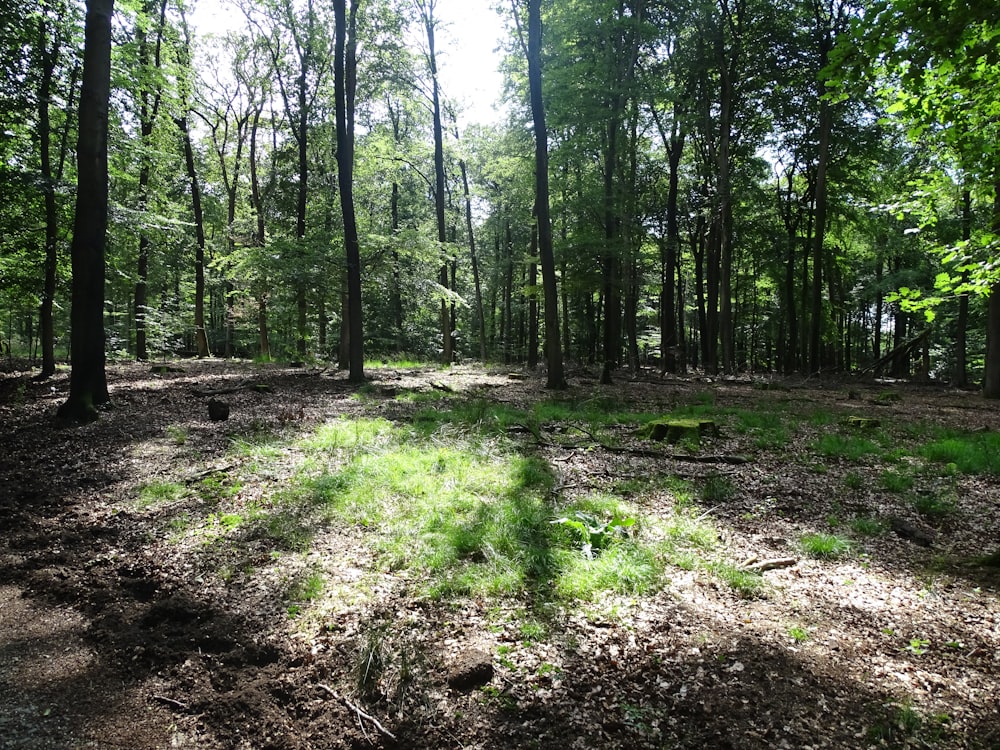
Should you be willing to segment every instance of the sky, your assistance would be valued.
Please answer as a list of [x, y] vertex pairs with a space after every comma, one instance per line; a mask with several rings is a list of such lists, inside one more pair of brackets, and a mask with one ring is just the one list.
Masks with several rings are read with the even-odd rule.
[[[501, 58], [496, 50], [503, 27], [502, 20], [490, 6], [492, 0], [437, 0], [435, 14], [439, 21], [436, 38], [439, 74], [444, 96], [457, 102], [464, 111], [459, 118], [462, 127], [473, 123], [494, 123], [502, 119], [502, 114], [495, 111], [493, 106], [500, 98], [502, 87], [502, 76], [497, 69]], [[242, 26], [242, 15], [220, 0], [197, 0], [192, 18], [193, 25], [202, 33], [221, 33], [228, 29]]]

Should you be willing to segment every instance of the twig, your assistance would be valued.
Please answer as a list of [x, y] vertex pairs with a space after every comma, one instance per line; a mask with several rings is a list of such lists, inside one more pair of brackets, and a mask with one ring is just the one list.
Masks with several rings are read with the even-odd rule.
[[186, 704], [163, 695], [153, 694], [151, 698], [166, 704], [174, 708], [185, 711], [191, 711], [190, 707]]
[[742, 568], [747, 571], [760, 572], [794, 566], [798, 562], [798, 558], [790, 557], [784, 558], [775, 558], [763, 560], [743, 565]]
[[397, 739], [395, 735], [384, 727], [375, 717], [369, 714], [325, 684], [320, 683], [315, 686], [324, 691], [330, 696], [344, 705], [351, 710], [355, 711], [358, 717], [369, 721], [383, 734], [393, 740]]

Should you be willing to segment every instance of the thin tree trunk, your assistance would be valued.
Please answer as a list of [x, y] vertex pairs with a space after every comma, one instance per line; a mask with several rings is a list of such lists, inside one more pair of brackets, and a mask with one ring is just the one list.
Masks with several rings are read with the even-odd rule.
[[205, 325], [205, 250], [206, 246], [203, 209], [200, 188], [195, 164], [193, 147], [187, 117], [175, 118], [175, 122], [182, 135], [185, 163], [190, 185], [196, 241], [195, 256], [195, 343], [198, 358], [210, 356]]
[[476, 246], [476, 242], [472, 218], [472, 209], [466, 163], [460, 159], [459, 164], [463, 185], [463, 190], [465, 201], [465, 208], [466, 228], [468, 236], [471, 266], [473, 277], [475, 296], [475, 310], [479, 339], [480, 360], [485, 362], [487, 357], [486, 352], [486, 333], [480, 274]]
[[[955, 362], [954, 385], [958, 388], [966, 388], [968, 384], [967, 343], [967, 334], [969, 314], [969, 292], [963, 292], [959, 295], [955, 339]], [[962, 197], [962, 239], [967, 242], [971, 239], [972, 217], [972, 204], [971, 193], [970, 189], [964, 189]], [[963, 281], [968, 281], [968, 273], [964, 271], [962, 277]]]

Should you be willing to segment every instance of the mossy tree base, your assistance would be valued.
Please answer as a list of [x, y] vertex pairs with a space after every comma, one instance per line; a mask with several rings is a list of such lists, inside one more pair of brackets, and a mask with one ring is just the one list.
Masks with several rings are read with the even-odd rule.
[[870, 430], [880, 427], [881, 423], [879, 419], [873, 418], [855, 416], [851, 416], [844, 420], [843, 424], [847, 427], [855, 429]]
[[688, 419], [664, 418], [649, 422], [641, 429], [640, 434], [643, 438], [655, 441], [664, 441], [670, 444], [675, 444], [687, 440], [698, 442], [704, 437], [712, 437], [719, 434], [714, 420], [708, 419]]

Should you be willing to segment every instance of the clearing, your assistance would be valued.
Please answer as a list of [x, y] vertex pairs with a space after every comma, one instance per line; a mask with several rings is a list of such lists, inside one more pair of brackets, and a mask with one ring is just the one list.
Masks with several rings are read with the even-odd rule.
[[[337, 372], [208, 361], [108, 367], [113, 404], [96, 424], [68, 428], [53, 421], [69, 387], [66, 373], [40, 384], [16, 373], [0, 375], [0, 744], [10, 750], [50, 748], [709, 748], [1000, 747], [1000, 574], [982, 557], [1000, 547], [1000, 405], [967, 392], [899, 384], [641, 377], [604, 388], [587, 370], [572, 371], [567, 392], [545, 391], [541, 375], [505, 369], [372, 366], [368, 384], [354, 388]], [[643, 424], [666, 416], [697, 428], [670, 444], [641, 438]], [[228, 420], [209, 419], [210, 398], [228, 404]]]

